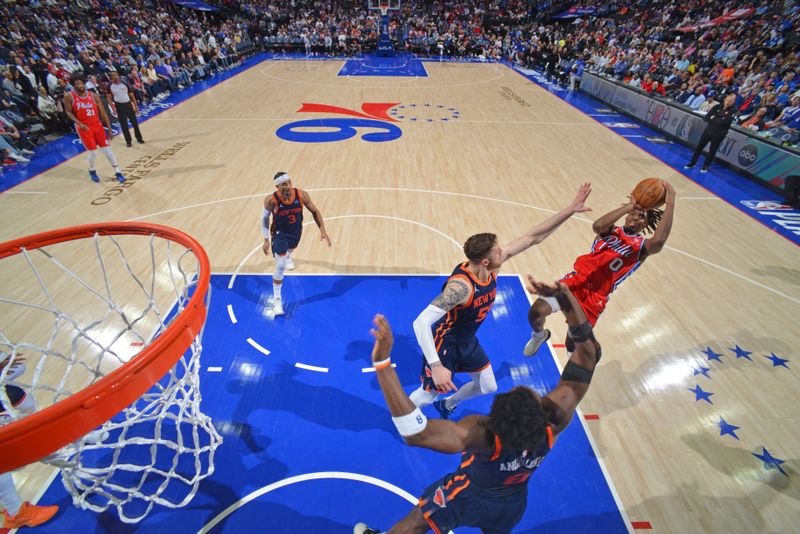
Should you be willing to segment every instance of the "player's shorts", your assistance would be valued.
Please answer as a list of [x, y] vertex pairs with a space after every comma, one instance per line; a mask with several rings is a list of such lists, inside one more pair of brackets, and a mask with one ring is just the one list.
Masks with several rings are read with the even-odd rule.
[[[461, 344], [443, 344], [437, 352], [443, 366], [449, 370], [454, 374], [458, 372], [479, 372], [491, 365], [488, 357], [478, 341], [477, 337], [472, 337], [471, 341]], [[422, 362], [422, 369], [421, 376], [423, 387], [426, 391], [436, 391], [435, 384], [432, 378], [430, 366], [423, 355]]]
[[[5, 385], [5, 391], [7, 396], [10, 401], [12, 406], [17, 407], [24, 399], [26, 394], [23, 389], [17, 386], [13, 385]], [[3, 398], [4, 397], [0, 396], [0, 413], [7, 411], [3, 403]]]
[[83, 144], [87, 150], [95, 150], [99, 147], [104, 147], [109, 146], [106, 130], [99, 122], [98, 124], [88, 125], [89, 129], [88, 131], [80, 129], [76, 124], [76, 130]]
[[[608, 301], [608, 295], [597, 292], [590, 288], [583, 282], [578, 281], [572, 272], [561, 279], [568, 287], [579, 303], [589, 322], [594, 327], [600, 316], [603, 312]], [[548, 303], [554, 313], [561, 309], [556, 299], [552, 297], [538, 297]]]
[[458, 527], [467, 526], [478, 527], [486, 534], [503, 534], [510, 533], [523, 517], [527, 503], [527, 492], [501, 497], [490, 497], [483, 495], [475, 488], [466, 474], [450, 474], [431, 485], [424, 491], [419, 501], [420, 508], [427, 523], [436, 534], [444, 534]]
[[271, 246], [273, 255], [283, 255], [297, 247], [301, 238], [301, 234], [294, 234], [278, 231], [272, 236]]

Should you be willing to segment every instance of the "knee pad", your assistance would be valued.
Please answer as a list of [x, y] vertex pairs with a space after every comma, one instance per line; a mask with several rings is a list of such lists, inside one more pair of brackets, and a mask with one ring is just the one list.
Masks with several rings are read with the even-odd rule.
[[286, 255], [275, 255], [275, 266], [273, 276], [274, 280], [282, 280], [286, 267], [287, 262]]
[[491, 366], [479, 372], [477, 377], [476, 377], [480, 390], [482, 394], [489, 394], [493, 393], [497, 390], [497, 386], [495, 377]]

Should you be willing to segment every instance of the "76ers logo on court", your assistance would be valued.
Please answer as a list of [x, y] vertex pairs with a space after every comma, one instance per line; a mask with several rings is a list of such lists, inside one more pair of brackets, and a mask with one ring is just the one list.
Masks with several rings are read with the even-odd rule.
[[361, 139], [370, 142], [381, 142], [392, 141], [402, 136], [402, 130], [396, 125], [399, 121], [389, 116], [386, 112], [399, 103], [362, 103], [361, 112], [345, 108], [323, 104], [303, 103], [298, 113], [321, 113], [342, 115], [350, 118], [326, 118], [305, 120], [293, 122], [280, 127], [275, 133], [278, 137], [287, 141], [306, 143], [318, 143], [342, 141], [361, 134]]

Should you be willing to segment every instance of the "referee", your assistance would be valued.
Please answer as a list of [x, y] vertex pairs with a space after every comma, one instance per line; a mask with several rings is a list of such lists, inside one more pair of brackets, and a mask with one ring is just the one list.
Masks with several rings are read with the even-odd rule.
[[736, 109], [734, 106], [736, 99], [736, 95], [732, 93], [726, 96], [722, 104], [715, 105], [705, 116], [705, 120], [708, 124], [701, 136], [697, 146], [689, 163], [685, 165], [684, 169], [692, 169], [697, 162], [705, 145], [710, 142], [709, 151], [700, 170], [704, 173], [707, 172], [711, 164], [720, 145], [726, 136], [736, 113]]
[[129, 120], [132, 125], [136, 136], [137, 142], [141, 144], [145, 143], [141, 134], [136, 116], [138, 112], [138, 106], [135, 95], [129, 87], [121, 81], [118, 71], [111, 71], [111, 82], [107, 96], [109, 104], [115, 106], [119, 123], [128, 147], [132, 147], [132, 141], [128, 126]]

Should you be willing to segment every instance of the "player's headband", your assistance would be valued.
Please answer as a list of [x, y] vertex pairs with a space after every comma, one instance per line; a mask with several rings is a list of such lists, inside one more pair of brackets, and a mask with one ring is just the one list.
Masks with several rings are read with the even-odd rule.
[[291, 179], [288, 174], [282, 174], [274, 179], [274, 184], [277, 186], [284, 183], [289, 182]]

